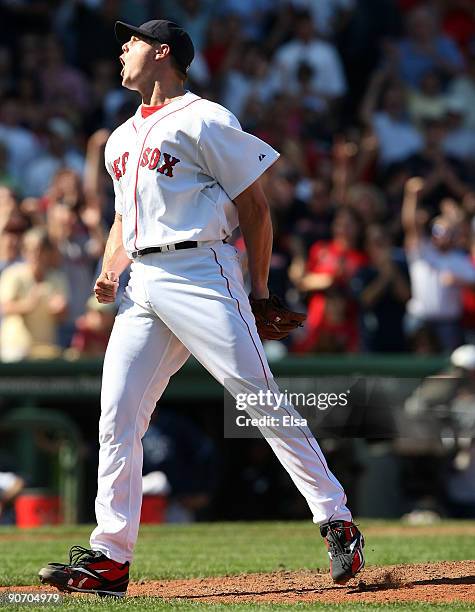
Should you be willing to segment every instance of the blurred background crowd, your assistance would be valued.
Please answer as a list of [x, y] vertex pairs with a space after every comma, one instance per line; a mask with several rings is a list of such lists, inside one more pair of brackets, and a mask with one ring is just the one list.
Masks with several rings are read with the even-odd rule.
[[[115, 306], [99, 305], [91, 295], [114, 210], [113, 185], [102, 164], [104, 147], [110, 132], [134, 113], [140, 101], [136, 94], [120, 87], [120, 47], [113, 35], [115, 20], [138, 24], [157, 17], [175, 19], [192, 35], [197, 55], [190, 69], [188, 89], [230, 108], [245, 129], [273, 145], [282, 155], [263, 179], [274, 223], [274, 243], [269, 286], [295, 308], [308, 310], [308, 322], [287, 343], [266, 347], [275, 354], [392, 353], [450, 354], [456, 371], [447, 403], [472, 407], [475, 394], [475, 347], [456, 348], [475, 341], [475, 0], [0, 0], [0, 361], [59, 357], [100, 357], [105, 350], [115, 314]], [[179, 491], [181, 503], [173, 512], [193, 516], [207, 505], [219, 481], [214, 444], [188, 420], [164, 415], [144, 438], [146, 490], [153, 492]], [[251, 441], [233, 456], [229, 439], [220, 449], [229, 483], [223, 483], [209, 517], [250, 518], [307, 516], [263, 442]], [[448, 448], [446, 413], [443, 431], [433, 434], [438, 447], [397, 450], [410, 458], [403, 480], [407, 498], [447, 499], [446, 481], [453, 484], [447, 512], [454, 516], [475, 516], [474, 444]], [[324, 449], [351, 494], [360, 471], [352, 441]], [[439, 387], [420, 387], [425, 403], [407, 404], [409, 417], [435, 424], [430, 408], [446, 401]], [[5, 469], [0, 482], [0, 510], [25, 485], [37, 484], [30, 473], [23, 479]], [[88, 480], [94, 484], [96, 453], [89, 450]], [[245, 245], [238, 234], [233, 238], [246, 272]], [[389, 473], [386, 467], [370, 497], [373, 503]], [[205, 431], [216, 433], [212, 413]], [[96, 420], [85, 433], [95, 440]], [[42, 439], [41, 448], [51, 451], [52, 441]], [[413, 467], [416, 450], [422, 467]], [[446, 476], [458, 460], [454, 478]]]
[[[308, 308], [308, 325], [281, 350], [300, 353], [345, 352], [448, 352], [475, 337], [475, 172], [475, 1], [467, 0], [135, 0], [0, 0], [0, 348], [2, 361], [51, 356], [93, 356], [103, 354], [115, 311], [90, 299], [105, 240], [114, 215], [112, 183], [103, 168], [103, 151], [109, 132], [132, 114], [140, 102], [136, 94], [120, 87], [119, 46], [112, 31], [116, 19], [138, 24], [156, 16], [174, 19], [191, 33], [197, 52], [189, 77], [190, 90], [227, 106], [238, 118], [244, 128], [270, 143], [282, 156], [263, 180], [274, 220], [274, 248], [269, 286], [293, 305]], [[233, 238], [244, 255], [244, 246], [238, 236]]]

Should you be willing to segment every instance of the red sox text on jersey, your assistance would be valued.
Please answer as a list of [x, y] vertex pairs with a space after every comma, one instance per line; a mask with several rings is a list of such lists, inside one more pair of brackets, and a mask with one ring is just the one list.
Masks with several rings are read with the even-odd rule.
[[238, 223], [237, 211], [233, 199], [257, 179], [279, 156], [268, 144], [250, 134], [243, 132], [236, 118], [225, 108], [188, 92], [182, 98], [174, 100], [151, 115], [142, 118], [140, 106], [135, 115], [114, 130], [107, 143], [105, 153], [106, 167], [114, 182], [116, 212], [121, 215], [124, 247], [129, 254], [137, 250], [187, 241], [203, 242], [221, 240], [232, 234]]
[[[163, 153], [163, 164], [159, 166], [160, 161], [162, 157], [162, 152], [157, 147], [153, 148], [147, 147], [143, 152], [141, 161], [140, 163], [141, 167], [147, 167], [151, 170], [155, 170], [168, 177], [173, 177], [173, 167], [181, 161], [179, 159], [166, 152]], [[124, 152], [120, 157], [114, 160], [112, 166], [114, 174], [117, 180], [119, 180], [125, 175], [129, 156], [129, 152]]]

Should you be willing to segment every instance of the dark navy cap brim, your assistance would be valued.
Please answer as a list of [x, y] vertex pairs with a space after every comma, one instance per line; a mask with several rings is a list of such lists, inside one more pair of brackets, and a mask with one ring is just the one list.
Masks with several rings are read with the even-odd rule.
[[124, 43], [130, 40], [131, 36], [136, 36], [142, 38], [148, 38], [152, 40], [153, 36], [143, 31], [138, 27], [119, 21], [115, 22], [115, 35], [119, 43], [123, 44]]

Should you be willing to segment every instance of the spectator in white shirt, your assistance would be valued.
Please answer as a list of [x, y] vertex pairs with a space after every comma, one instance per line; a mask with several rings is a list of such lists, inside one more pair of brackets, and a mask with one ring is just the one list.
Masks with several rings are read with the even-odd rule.
[[24, 196], [39, 197], [45, 193], [55, 174], [62, 168], [68, 168], [82, 175], [84, 166], [84, 157], [76, 149], [72, 144], [74, 137], [74, 133], [72, 128], [67, 121], [61, 118], [53, 118], [48, 123], [48, 150], [31, 162], [28, 167], [25, 173], [23, 185]]
[[249, 44], [244, 49], [243, 55], [239, 59], [239, 63], [227, 73], [222, 93], [223, 105], [236, 115], [238, 119], [242, 119], [245, 108], [250, 97], [264, 103], [269, 103], [277, 91], [281, 90], [281, 82], [277, 71], [271, 67], [265, 55], [257, 45]]
[[313, 70], [313, 88], [316, 93], [330, 101], [340, 98], [346, 93], [346, 80], [341, 61], [335, 46], [328, 42], [318, 39], [315, 35], [314, 25], [311, 15], [303, 12], [296, 20], [295, 33], [295, 38], [282, 46], [275, 55], [275, 62], [282, 75], [282, 82], [293, 91], [298, 90], [298, 71], [303, 62]]
[[430, 238], [424, 235], [424, 225], [417, 209], [418, 201], [424, 190], [424, 181], [419, 178], [412, 178], [407, 182], [402, 212], [402, 222], [405, 233], [405, 247], [409, 268], [412, 296], [407, 306], [406, 330], [408, 334], [412, 335], [424, 328], [435, 337], [441, 350], [445, 352], [451, 351], [463, 343], [461, 320], [462, 310], [462, 287], [475, 286], [475, 268], [468, 257], [454, 248], [454, 242], [456, 227], [454, 220], [447, 216], [441, 215], [432, 220]]
[[[379, 161], [382, 166], [387, 166], [391, 164], [404, 161], [423, 148], [423, 138], [409, 119], [407, 108], [406, 92], [398, 82], [390, 80], [390, 73], [386, 70], [378, 70], [373, 75], [362, 105], [361, 118], [366, 127], [376, 135], [379, 146]], [[378, 101], [382, 97], [381, 109], [377, 111]]]

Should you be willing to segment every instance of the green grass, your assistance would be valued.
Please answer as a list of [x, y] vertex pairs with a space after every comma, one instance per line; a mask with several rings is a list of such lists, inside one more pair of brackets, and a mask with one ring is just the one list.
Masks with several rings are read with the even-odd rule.
[[[179, 526], [142, 526], [131, 575], [132, 580], [142, 580], [215, 576], [248, 572], [327, 568], [327, 556], [316, 526], [310, 523], [222, 523]], [[3, 553], [0, 569], [0, 586], [36, 584], [37, 570], [48, 561], [66, 561], [69, 547], [74, 544], [88, 545], [89, 525], [76, 528], [60, 527], [18, 531], [12, 528], [0, 528], [0, 549]], [[379, 521], [362, 521], [361, 528], [368, 531], [366, 554], [368, 565], [381, 565], [448, 560], [460, 560], [473, 558], [475, 537], [463, 535], [463, 523], [458, 522], [460, 535], [444, 535], [443, 526], [452, 524], [447, 522], [433, 529], [433, 535], [412, 530], [409, 538], [389, 536], [384, 533], [385, 522]], [[249, 604], [229, 605], [213, 605], [181, 601], [173, 603], [151, 598], [136, 598], [123, 601], [99, 600], [88, 598], [68, 598], [62, 606], [39, 606], [40, 610], [119, 610], [131, 605], [135, 611], [162, 610], [265, 610], [278, 609], [286, 606]], [[474, 606], [460, 605], [411, 604], [326, 606], [320, 604], [287, 606], [292, 609], [319, 610], [327, 612], [331, 610], [386, 610], [390, 611], [411, 610], [475, 610]], [[28, 606], [8, 605], [0, 609], [11, 610], [32, 609]], [[19, 534], [24, 540], [1, 538], [6, 535], [13, 537]]]

